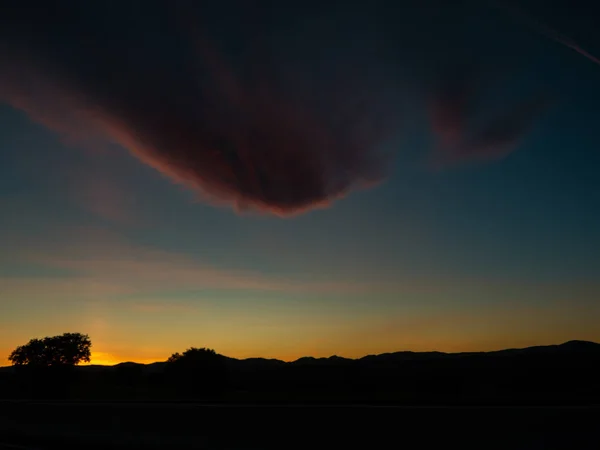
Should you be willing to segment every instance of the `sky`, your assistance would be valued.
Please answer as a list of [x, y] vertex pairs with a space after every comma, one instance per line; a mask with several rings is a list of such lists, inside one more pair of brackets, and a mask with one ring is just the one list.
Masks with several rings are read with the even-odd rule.
[[92, 341], [92, 363], [153, 362], [190, 347], [210, 347], [227, 356], [293, 359], [306, 356], [355, 356], [404, 350], [475, 351], [560, 343], [574, 339], [600, 341], [600, 176], [600, 87], [600, 36], [593, 22], [597, 7], [556, 1], [423, 1], [313, 2], [174, 1], [40, 2], [33, 0], [2, 7], [0, 26], [0, 365], [8, 364], [9, 351], [33, 338], [72, 332], [88, 333]]

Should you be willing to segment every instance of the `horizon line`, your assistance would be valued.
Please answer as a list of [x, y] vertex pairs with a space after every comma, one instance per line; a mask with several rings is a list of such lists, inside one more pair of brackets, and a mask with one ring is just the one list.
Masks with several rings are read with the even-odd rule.
[[[423, 351], [401, 350], [387, 352], [367, 354], [363, 356], [354, 358], [340, 356], [335, 354], [329, 356], [323, 357], [304, 356], [291, 360], [286, 360], [275, 358], [269, 358], [257, 356], [253, 357], [241, 358], [231, 357], [217, 352], [217, 354], [226, 358], [234, 360], [242, 361], [254, 359], [277, 361], [287, 364], [296, 362], [303, 359], [312, 359], [319, 360], [337, 358], [354, 361], [360, 360], [372, 356], [379, 356], [400, 353], [406, 353], [421, 354], [434, 353], [446, 355], [492, 353], [507, 351], [514, 351], [545, 347], [557, 347], [572, 343], [600, 345], [599, 342], [577, 339], [571, 339], [558, 344], [550, 344], [534, 345], [523, 347], [512, 347], [493, 350], [467, 351], [447, 352], [435, 350]], [[115, 367], [122, 364], [134, 364], [147, 366], [155, 364], [166, 363], [168, 358], [167, 359], [144, 363], [129, 360], [120, 362], [113, 364], [95, 364], [92, 362], [81, 364], [76, 365], [82, 367], [98, 366], [101, 367]], [[0, 369], [15, 367], [15, 365], [8, 365], [6, 366], [0, 366]], [[199, 347], [187, 347], [190, 348], [201, 348]]]

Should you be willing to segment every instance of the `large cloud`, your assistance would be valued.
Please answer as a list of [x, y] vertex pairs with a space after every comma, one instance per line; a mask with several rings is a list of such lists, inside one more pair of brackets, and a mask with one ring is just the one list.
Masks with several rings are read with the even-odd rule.
[[[395, 126], [383, 110], [381, 99], [373, 94], [373, 84], [362, 80], [348, 81], [350, 65], [327, 63], [315, 68], [300, 64], [298, 70], [288, 70], [282, 58], [239, 57], [230, 62], [214, 43], [207, 44], [192, 33], [178, 31], [176, 21], [159, 31], [151, 31], [161, 23], [158, 19], [146, 24], [141, 17], [130, 33], [116, 21], [79, 17], [80, 24], [67, 24], [68, 13], [62, 11], [53, 31], [39, 30], [32, 36], [19, 31], [20, 47], [4, 47], [0, 80], [0, 96], [38, 121], [79, 143], [107, 139], [118, 142], [142, 161], [169, 177], [198, 191], [207, 202], [230, 205], [237, 210], [253, 210], [285, 216], [328, 205], [352, 190], [370, 186], [383, 179], [387, 160], [380, 148]], [[20, 17], [22, 25], [32, 27], [40, 17]]]
[[[494, 103], [482, 102], [482, 93], [493, 93], [488, 74], [477, 78], [469, 70], [450, 73], [448, 61], [456, 62], [453, 52], [465, 45], [440, 45], [440, 38], [419, 46], [418, 61], [408, 58], [405, 65], [425, 68], [410, 79], [396, 80], [394, 89], [379, 76], [381, 72], [396, 73], [372, 51], [366, 31], [356, 28], [368, 11], [360, 10], [360, 20], [343, 20], [343, 11], [336, 10], [336, 20], [323, 20], [321, 8], [309, 20], [302, 16], [300, 4], [286, 2], [275, 15], [272, 2], [224, 2], [219, 12], [205, 2], [178, 3], [183, 8], [170, 8], [165, 0], [148, 0], [141, 9], [139, 2], [110, 3], [92, 8], [84, 2], [65, 0], [41, 3], [35, 8], [13, 5], [13, 10], [0, 18], [0, 97], [77, 145], [93, 146], [104, 140], [115, 141], [140, 160], [173, 180], [194, 189], [204, 201], [233, 208], [289, 216], [324, 207], [354, 190], [374, 185], [385, 178], [390, 156], [382, 152], [387, 140], [400, 128], [395, 110], [413, 114], [416, 105], [398, 105], [394, 92], [402, 92], [409, 99], [433, 70], [442, 81], [434, 86], [424, 82], [430, 97], [429, 110], [438, 146], [433, 156], [438, 165], [502, 158], [515, 150], [545, 106], [543, 99], [526, 97], [490, 115]], [[423, 33], [406, 23], [401, 28], [394, 23], [394, 32], [406, 43], [414, 33], [422, 40], [444, 34], [432, 22]], [[352, 29], [339, 32], [331, 24]], [[204, 10], [196, 16], [193, 4]], [[275, 19], [265, 19], [267, 10]]]

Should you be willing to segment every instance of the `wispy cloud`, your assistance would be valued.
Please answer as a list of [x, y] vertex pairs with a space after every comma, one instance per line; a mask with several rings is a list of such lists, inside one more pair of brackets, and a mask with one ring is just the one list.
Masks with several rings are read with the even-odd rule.
[[346, 298], [361, 296], [368, 306], [371, 297], [376, 304], [382, 298], [396, 298], [400, 306], [407, 300], [430, 302], [432, 298], [441, 296], [463, 298], [466, 291], [477, 303], [489, 290], [504, 298], [504, 303], [525, 297], [541, 296], [547, 302], [578, 296], [586, 299], [598, 290], [598, 284], [593, 282], [555, 283], [548, 281], [501, 279], [474, 279], [466, 277], [422, 276], [398, 276], [393, 279], [335, 279], [315, 281], [292, 276], [280, 277], [254, 270], [215, 267], [194, 256], [134, 244], [114, 233], [96, 227], [64, 230], [70, 239], [50, 239], [43, 244], [32, 239], [22, 243], [19, 262], [33, 265], [38, 273], [48, 270], [54, 275], [0, 276], [0, 297], [21, 303], [33, 302], [88, 303], [119, 301], [127, 296], [127, 302], [118, 304], [124, 309], [145, 314], [155, 314], [192, 312], [194, 305], [171, 298], [181, 293], [201, 296], [207, 292], [221, 291], [234, 294], [238, 292], [245, 297], [264, 293], [299, 294], [314, 299], [322, 295]]
[[7, 102], [12, 106], [24, 112], [34, 121], [52, 130], [56, 131], [66, 144], [96, 151], [103, 149], [103, 145], [106, 135], [102, 122], [90, 106], [86, 106], [78, 94], [67, 88], [61, 82], [57, 82], [49, 72], [42, 76], [39, 68], [30, 58], [24, 49], [22, 54], [16, 55], [12, 53], [0, 52], [0, 60], [2, 67], [0, 74], [0, 101]]
[[311, 294], [327, 293], [336, 294], [353, 294], [369, 292], [392, 292], [399, 287], [395, 282], [389, 283], [343, 280], [312, 281], [290, 277], [278, 277], [251, 270], [215, 267], [189, 255], [133, 244], [116, 234], [95, 228], [76, 228], [63, 233], [69, 237], [37, 243], [34, 239], [24, 243], [19, 252], [19, 261], [23, 264], [32, 264], [37, 267], [60, 271], [61, 276], [9, 277], [0, 278], [0, 291], [5, 295], [17, 292], [39, 297], [67, 294], [71, 297], [92, 298], [147, 293], [213, 290], [302, 293]]
[[142, 302], [132, 303], [131, 308], [135, 313], [150, 314], [162, 314], [170, 312], [185, 313], [196, 312], [197, 308], [192, 305], [188, 304], [182, 304], [174, 303], [170, 302], [169, 304], [159, 303]]
[[432, 129], [437, 145], [431, 159], [435, 169], [464, 162], [494, 160], [503, 158], [515, 151], [540, 115], [549, 105], [548, 99], [541, 95], [523, 100], [499, 113], [489, 116], [489, 105], [484, 108], [478, 104], [482, 88], [490, 89], [490, 80], [480, 76], [476, 77], [473, 70], [459, 70], [454, 76], [446, 77], [432, 93], [429, 110]]

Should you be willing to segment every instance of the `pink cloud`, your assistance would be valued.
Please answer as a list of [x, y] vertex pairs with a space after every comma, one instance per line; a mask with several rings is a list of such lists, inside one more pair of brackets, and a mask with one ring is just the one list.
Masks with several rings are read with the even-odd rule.
[[[325, 208], [354, 190], [372, 187], [385, 178], [388, 159], [380, 147], [396, 128], [396, 124], [385, 113], [382, 103], [364, 81], [350, 82], [348, 72], [338, 73], [343, 82], [337, 81], [331, 86], [315, 84], [308, 71], [283, 77], [274, 75], [279, 68], [270, 61], [264, 61], [265, 70], [250, 77], [241, 77], [214, 48], [204, 45], [189, 53], [184, 62], [190, 73], [164, 67], [155, 71], [155, 61], [140, 60], [119, 70], [119, 76], [107, 79], [79, 77], [77, 84], [64, 74], [73, 68], [50, 70], [39, 55], [8, 60], [13, 70], [0, 75], [0, 99], [25, 112], [34, 120], [59, 133], [70, 143], [89, 146], [100, 146], [108, 142], [118, 143], [141, 161], [172, 180], [196, 191], [203, 201], [217, 205], [226, 205], [239, 212], [250, 211], [285, 216], [301, 214], [316, 208]], [[99, 213], [113, 215], [102, 201], [98, 201]], [[207, 72], [211, 76], [202, 87], [197, 83]]]

